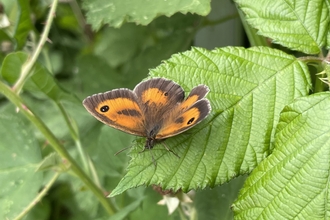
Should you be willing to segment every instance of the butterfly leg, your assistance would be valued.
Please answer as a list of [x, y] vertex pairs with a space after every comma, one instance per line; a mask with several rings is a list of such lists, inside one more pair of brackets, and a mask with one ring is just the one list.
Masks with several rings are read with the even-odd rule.
[[[155, 139], [149, 138], [148, 138], [145, 145], [144, 149], [140, 152], [138, 153], [141, 153], [145, 151], [147, 149], [148, 149], [151, 155], [153, 162], [156, 168], [156, 160], [155, 160], [152, 152], [151, 152], [153, 147], [155, 143]], [[162, 143], [166, 150], [170, 152], [174, 155], [180, 159], [180, 157], [173, 151], [167, 147], [165, 143]]]
[[162, 143], [162, 144], [166, 149], [166, 150], [170, 152], [174, 155], [180, 159], [180, 157], [172, 150], [167, 147], [165, 143]]

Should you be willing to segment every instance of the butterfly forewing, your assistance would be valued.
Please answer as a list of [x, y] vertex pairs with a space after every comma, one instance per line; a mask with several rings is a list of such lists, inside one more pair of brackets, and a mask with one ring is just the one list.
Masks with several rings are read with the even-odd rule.
[[132, 91], [128, 89], [117, 89], [104, 93], [102, 93], [87, 97], [83, 102], [83, 104], [90, 113], [96, 118], [102, 122], [108, 125], [123, 131], [129, 133], [141, 136], [146, 136], [144, 122], [145, 124], [145, 116], [142, 111], [138, 103], [136, 95]]
[[183, 101], [184, 97], [184, 92], [182, 88], [177, 84], [172, 81], [161, 78], [155, 78], [143, 82], [137, 85], [134, 90], [141, 104], [141, 108], [143, 112], [146, 117], [146, 124], [149, 129], [146, 130], [151, 130], [154, 126], [161, 124], [162, 117], [165, 113], [171, 111], [175, 106]]
[[161, 78], [155, 78], [150, 80], [142, 82], [135, 87], [134, 91], [139, 98], [142, 103], [146, 105], [154, 105], [161, 110], [170, 106], [172, 106], [179, 102], [182, 102], [184, 98], [184, 92], [182, 88], [177, 84], [172, 81]]

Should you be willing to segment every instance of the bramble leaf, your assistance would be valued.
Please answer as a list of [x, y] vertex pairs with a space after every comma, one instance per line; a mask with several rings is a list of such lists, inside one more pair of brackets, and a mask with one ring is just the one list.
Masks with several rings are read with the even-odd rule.
[[115, 27], [119, 27], [125, 22], [133, 22], [137, 24], [147, 25], [155, 18], [164, 15], [169, 17], [178, 12], [185, 14], [190, 13], [195, 13], [201, 15], [207, 15], [210, 11], [210, 1], [208, 0], [197, 1], [189, 0], [175, 0], [169, 1], [155, 0], [147, 2], [142, 0], [128, 1], [130, 0], [115, 0], [110, 2], [106, 0], [84, 0], [83, 8], [87, 11], [87, 20], [89, 24], [91, 24], [94, 30], [98, 30], [101, 26], [108, 23], [111, 26]]
[[[188, 52], [177, 54], [155, 69], [151, 71], [150, 75], [156, 77], [166, 77], [180, 84], [187, 93], [195, 86], [202, 84], [209, 86], [210, 92], [207, 96], [212, 106], [212, 112], [206, 120], [188, 131], [164, 141], [167, 146], [179, 155], [179, 159], [165, 149], [160, 142], [149, 152], [140, 153], [144, 146], [144, 138], [138, 139], [138, 147], [132, 150], [130, 155], [132, 158], [128, 167], [128, 172], [112, 192], [111, 196], [116, 195], [130, 188], [142, 185], [160, 184], [164, 189], [168, 189], [188, 191], [195, 188], [213, 187], [228, 181], [235, 177], [252, 171], [264, 158], [268, 156], [273, 147], [275, 129], [282, 109], [296, 98], [307, 95], [310, 87], [310, 81], [306, 65], [292, 56], [277, 50], [261, 47], [248, 49], [228, 47], [211, 51], [195, 48]], [[157, 162], [156, 168], [150, 155], [151, 153]]]
[[316, 54], [321, 52], [322, 47], [329, 47], [329, 41], [326, 41], [329, 33], [330, 15], [329, 2], [322, 0], [309, 1], [311, 0], [290, 1], [280, 0], [276, 1], [260, 0], [235, 0], [239, 6], [239, 7], [246, 15], [247, 20], [252, 26], [256, 28], [261, 35], [271, 38], [274, 42], [282, 45], [294, 50], [300, 51], [309, 54]]
[[329, 207], [329, 190], [330, 136], [329, 122], [330, 118], [329, 110], [330, 102], [330, 92], [324, 92], [301, 98], [284, 108], [278, 125], [275, 143], [275, 151], [257, 167], [246, 181], [234, 206], [235, 219], [325, 219], [329, 218], [328, 205]]

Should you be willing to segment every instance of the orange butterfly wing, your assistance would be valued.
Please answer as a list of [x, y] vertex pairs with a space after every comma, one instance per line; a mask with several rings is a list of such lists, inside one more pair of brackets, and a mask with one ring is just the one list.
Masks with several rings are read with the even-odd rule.
[[156, 135], [156, 139], [162, 139], [170, 137], [176, 135], [185, 131], [189, 129], [197, 124], [207, 117], [211, 110], [210, 101], [204, 98], [209, 91], [208, 86], [201, 85], [194, 88], [189, 95], [186, 100], [185, 100], [174, 108], [174, 109], [164, 116], [164, 123]]
[[145, 124], [147, 137], [154, 138], [155, 134], [157, 134], [160, 128], [162, 128], [163, 124], [166, 120], [163, 116], [174, 109], [183, 101], [184, 97], [184, 92], [181, 86], [170, 80], [162, 78], [154, 78], [143, 82], [137, 85], [134, 90], [141, 104], [141, 109], [146, 118]]
[[138, 99], [135, 93], [128, 89], [117, 89], [104, 93], [97, 94], [87, 97], [83, 102], [83, 104], [88, 111], [96, 118], [100, 121], [110, 126], [128, 133], [140, 136], [146, 136], [145, 127], [145, 116], [142, 111], [138, 102]]
[[170, 80], [162, 78], [154, 78], [149, 80], [142, 82], [135, 87], [133, 91], [126, 89], [118, 89], [103, 93], [93, 95], [86, 98], [83, 103], [86, 109], [96, 118], [100, 121], [110, 126], [128, 133], [140, 136], [145, 136], [151, 139], [161, 139], [173, 136], [183, 132], [194, 126], [207, 117], [211, 110], [210, 102], [205, 97], [209, 90], [207, 86], [201, 85], [194, 88], [190, 93], [188, 97], [184, 100], [184, 92], [181, 86]]

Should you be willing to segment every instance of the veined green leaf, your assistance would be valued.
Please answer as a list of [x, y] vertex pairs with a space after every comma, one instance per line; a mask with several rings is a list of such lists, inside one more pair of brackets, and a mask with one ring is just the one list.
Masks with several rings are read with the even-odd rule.
[[300, 98], [283, 110], [278, 126], [276, 135], [275, 148], [273, 154], [266, 159], [255, 169], [247, 180], [234, 206], [234, 210], [236, 214], [236, 219], [325, 219], [329, 218], [329, 175], [330, 153], [330, 129], [329, 125], [330, 117], [329, 111], [330, 101], [330, 92], [325, 92], [306, 97]]
[[[179, 159], [165, 149], [160, 142], [149, 152], [140, 153], [144, 146], [144, 139], [138, 139], [139, 147], [132, 150], [130, 155], [132, 159], [128, 168], [128, 172], [111, 194], [113, 197], [127, 189], [141, 185], [157, 184], [166, 189], [170, 189], [187, 191], [197, 188], [212, 187], [228, 181], [234, 177], [251, 171], [271, 152], [275, 130], [282, 109], [296, 98], [307, 95], [310, 87], [310, 80], [306, 65], [294, 57], [277, 50], [261, 47], [248, 49], [228, 47], [211, 51], [194, 47], [191, 51], [175, 55], [150, 73], [151, 76], [162, 76], [173, 80], [181, 85], [187, 93], [195, 86], [202, 84], [209, 86], [210, 92], [207, 97], [210, 101], [212, 106], [212, 112], [206, 120], [188, 131], [164, 141], [167, 146], [179, 155]], [[152, 153], [157, 162], [156, 168], [150, 155]]]
[[301, 51], [308, 54], [315, 54], [320, 53], [322, 47], [329, 47], [329, 42], [327, 42], [327, 36], [329, 32], [330, 16], [329, 2], [322, 0], [307, 0], [291, 1], [279, 0], [275, 1], [263, 0], [235, 0], [238, 4], [240, 9], [246, 14], [247, 21], [254, 27], [259, 30], [259, 33], [270, 38], [275, 42], [291, 49]]

